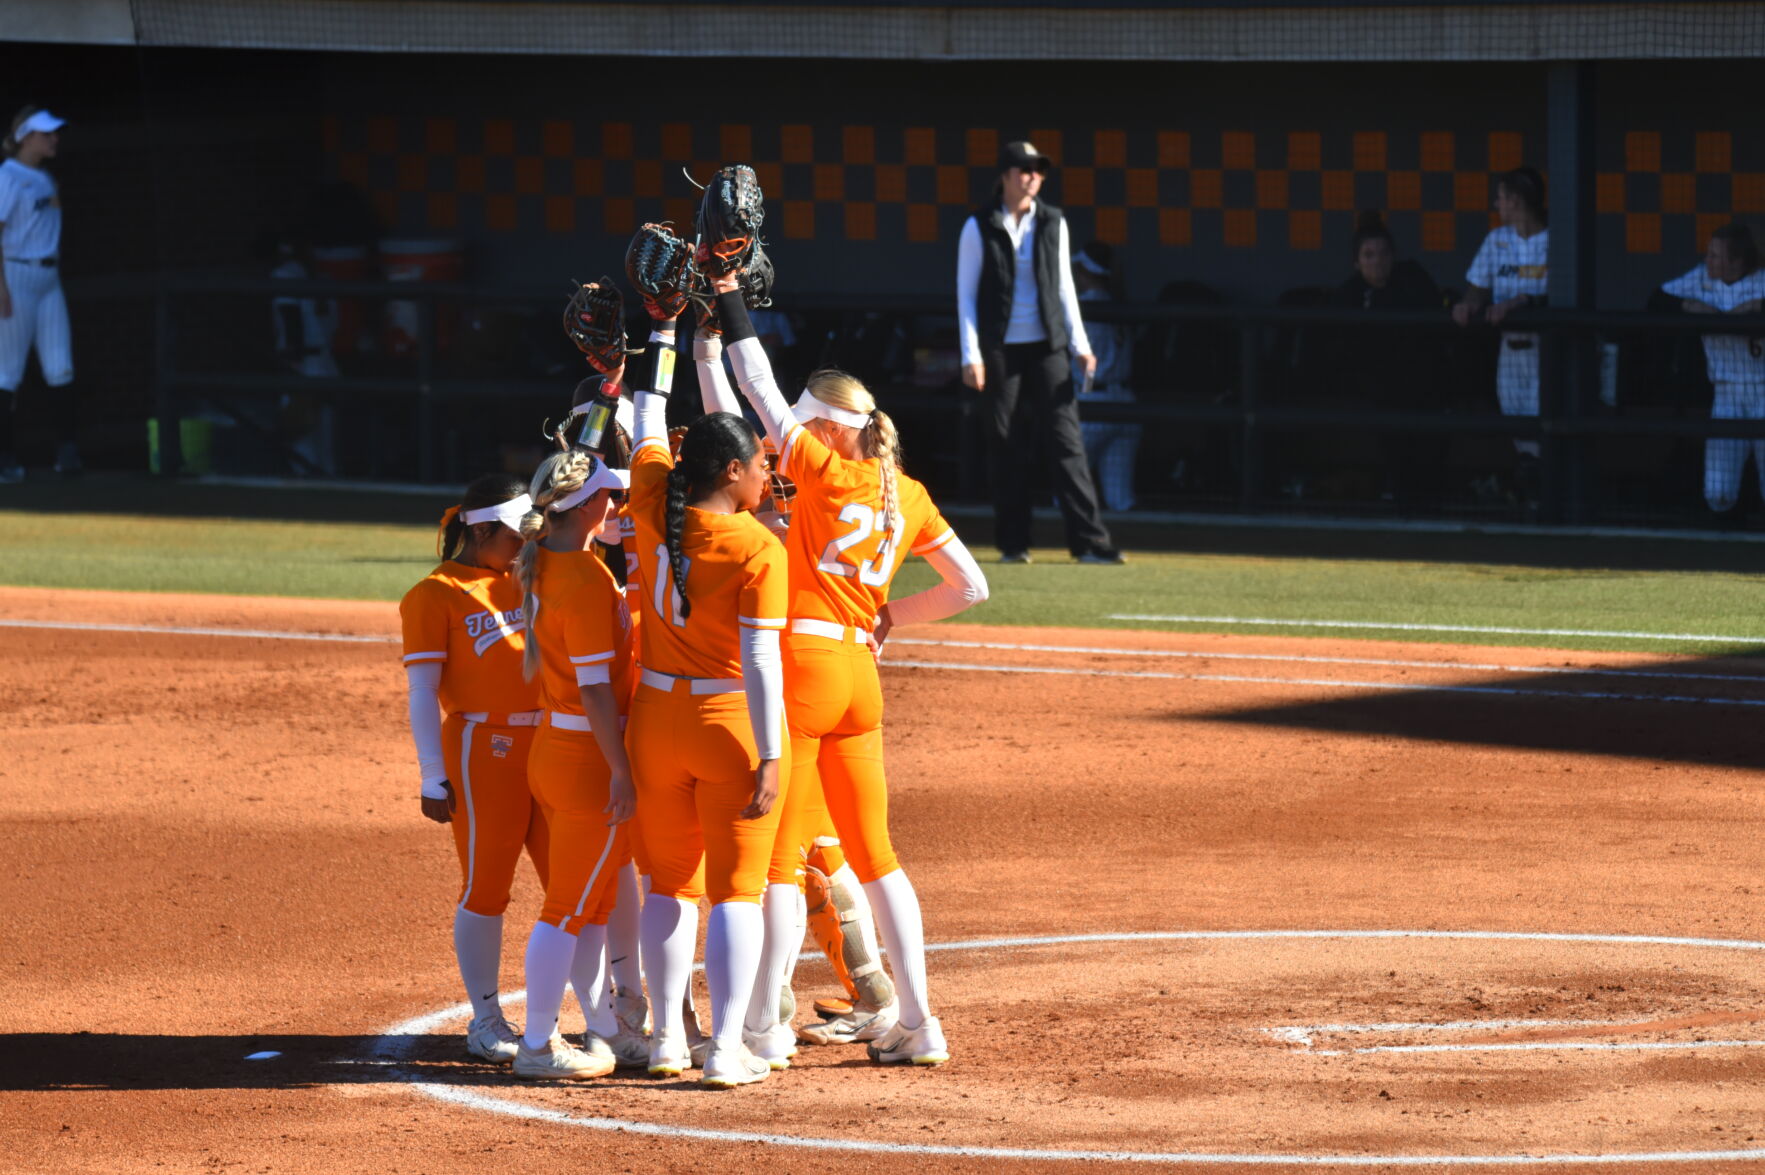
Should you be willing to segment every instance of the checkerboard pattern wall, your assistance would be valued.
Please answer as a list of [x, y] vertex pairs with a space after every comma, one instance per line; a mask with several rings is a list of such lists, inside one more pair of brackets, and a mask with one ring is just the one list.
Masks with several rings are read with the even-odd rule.
[[[324, 142], [332, 173], [370, 193], [386, 222], [402, 233], [630, 233], [642, 219], [690, 224], [697, 197], [681, 170], [703, 182], [723, 160], [753, 163], [772, 209], [767, 234], [774, 239], [896, 243], [953, 242], [967, 213], [983, 199], [996, 174], [999, 135], [994, 129], [811, 124], [734, 124], [332, 116], [324, 119]], [[1511, 129], [1481, 132], [1092, 130], [1032, 129], [1030, 139], [1060, 165], [1049, 196], [1068, 211], [1076, 236], [1116, 243], [1312, 250], [1343, 247], [1362, 208], [1382, 210], [1399, 238], [1433, 254], [1471, 250], [1493, 224], [1491, 176], [1527, 160], [1542, 161], [1544, 144]], [[1598, 211], [1622, 219], [1627, 252], [1660, 253], [1664, 219], [1695, 220], [1698, 238], [1737, 214], [1765, 212], [1765, 171], [1735, 171], [1735, 145], [1730, 132], [1635, 132], [1623, 136], [1622, 169], [1598, 174]]]

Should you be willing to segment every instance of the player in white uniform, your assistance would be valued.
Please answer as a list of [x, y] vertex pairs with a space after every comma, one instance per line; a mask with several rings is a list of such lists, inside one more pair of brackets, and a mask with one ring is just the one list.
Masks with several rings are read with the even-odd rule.
[[[1522, 167], [1498, 176], [1495, 206], [1502, 224], [1487, 235], [1466, 276], [1470, 287], [1451, 313], [1461, 327], [1479, 319], [1497, 327], [1511, 311], [1529, 305], [1543, 305], [1547, 291], [1548, 233], [1543, 179], [1533, 168]], [[1536, 416], [1539, 411], [1539, 335], [1528, 332], [1502, 332], [1497, 374], [1498, 397], [1503, 415]], [[1536, 458], [1541, 448], [1536, 440], [1516, 439], [1515, 448], [1524, 457]]]
[[[1765, 306], [1765, 272], [1760, 269], [1760, 250], [1747, 226], [1734, 223], [1719, 229], [1711, 237], [1703, 264], [1663, 286], [1664, 292], [1681, 299], [1685, 311], [1701, 314], [1759, 314]], [[1715, 419], [1765, 419], [1765, 337], [1707, 333], [1702, 339], [1714, 395], [1711, 416]], [[1704, 495], [1711, 510], [1721, 513], [1733, 509], [1736, 505], [1749, 449], [1757, 471], [1765, 479], [1765, 440], [1713, 438], [1706, 440]]]
[[[27, 107], [14, 119], [5, 143], [7, 158], [0, 165], [0, 323], [0, 392], [7, 393], [0, 409], [0, 483], [19, 482], [24, 474], [15, 454], [13, 437], [17, 395], [30, 351], [34, 344], [45, 383], [51, 388], [64, 389], [73, 379], [68, 315], [58, 269], [62, 214], [56, 183], [42, 165], [57, 154], [58, 130], [65, 122], [44, 110]], [[62, 392], [62, 438], [56, 461], [57, 472], [76, 473], [80, 464], [74, 441], [75, 402], [72, 391]]]

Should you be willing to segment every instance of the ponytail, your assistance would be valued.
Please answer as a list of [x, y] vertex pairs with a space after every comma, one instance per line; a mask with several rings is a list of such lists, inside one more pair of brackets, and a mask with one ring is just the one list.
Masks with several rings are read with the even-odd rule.
[[476, 479], [466, 486], [459, 504], [445, 510], [439, 522], [437, 555], [441, 561], [453, 560], [462, 553], [469, 529], [461, 516], [463, 512], [501, 504], [521, 495], [527, 489], [518, 478], [507, 474], [487, 474]]
[[682, 546], [688, 503], [700, 499], [715, 488], [716, 481], [731, 461], [750, 462], [761, 447], [753, 427], [743, 417], [718, 411], [702, 416], [686, 429], [680, 444], [678, 455], [668, 477], [665, 504], [665, 540], [673, 586], [680, 598], [680, 617], [689, 618], [691, 606], [687, 593], [687, 568]]
[[593, 471], [593, 459], [587, 451], [568, 447], [561, 427], [553, 437], [561, 449], [546, 458], [537, 469], [527, 490], [533, 505], [520, 519], [519, 530], [523, 545], [514, 562], [514, 571], [523, 593], [523, 611], [526, 639], [523, 657], [523, 672], [527, 680], [532, 680], [539, 668], [539, 649], [533, 633], [538, 604], [535, 592], [535, 572], [539, 542], [550, 532], [551, 523], [550, 505], [581, 488]]
[[901, 462], [901, 448], [898, 431], [888, 415], [879, 409], [872, 412], [870, 422], [861, 432], [861, 446], [865, 457], [879, 460], [885, 518], [884, 529], [892, 535], [906, 526], [901, 510], [897, 477]]

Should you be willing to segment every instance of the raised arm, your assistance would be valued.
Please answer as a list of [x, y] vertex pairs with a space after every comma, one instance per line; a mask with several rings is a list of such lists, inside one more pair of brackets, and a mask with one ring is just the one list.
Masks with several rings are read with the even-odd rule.
[[735, 274], [715, 280], [718, 299], [718, 314], [724, 330], [725, 343], [738, 386], [759, 415], [768, 436], [782, 454], [789, 433], [798, 423], [775, 379], [767, 357], [755, 334]]
[[722, 361], [723, 343], [719, 336], [700, 333], [695, 337], [693, 355], [705, 413], [724, 412], [741, 415], [740, 402], [730, 384]]
[[667, 450], [667, 402], [672, 383], [675, 333], [673, 320], [656, 322], [650, 334], [648, 352], [645, 357], [645, 374], [636, 393], [637, 430], [632, 453], [650, 444], [659, 444]]

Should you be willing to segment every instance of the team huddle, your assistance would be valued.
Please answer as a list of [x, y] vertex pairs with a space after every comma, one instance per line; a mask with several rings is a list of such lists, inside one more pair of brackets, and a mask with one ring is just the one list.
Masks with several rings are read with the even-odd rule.
[[[987, 597], [985, 577], [923, 488], [901, 470], [895, 427], [859, 381], [839, 371], [817, 371], [793, 406], [784, 399], [748, 315], [768, 299], [773, 269], [759, 242], [763, 203], [752, 168], [730, 165], [707, 187], [693, 243], [663, 225], [645, 225], [633, 240], [625, 268], [652, 321], [646, 348], [626, 348], [621, 297], [610, 279], [580, 289], [565, 312], [566, 331], [602, 377], [552, 435], [557, 447], [526, 484], [504, 474], [478, 478], [443, 519], [440, 565], [401, 602], [410, 720], [421, 769], [424, 814], [452, 826], [464, 878], [454, 918], [455, 952], [473, 1010], [467, 1050], [529, 1079], [586, 1079], [627, 1067], [673, 1077], [697, 1066], [702, 1086], [730, 1089], [788, 1067], [799, 1045], [863, 1044], [877, 1063], [941, 1064], [950, 1054], [928, 996], [920, 903], [890, 841], [877, 658], [893, 626], [944, 619]], [[526, 950], [526, 1020], [519, 1034], [506, 1022], [498, 995], [503, 917], [523, 847], [546, 889]], [[846, 988], [798, 1029], [791, 971], [808, 929]], [[666, 420], [676, 349], [690, 309], [703, 415], [671, 435]], [[703, 898], [710, 903], [704, 946], [711, 1028], [702, 1030], [690, 985]], [[889, 585], [909, 552], [927, 558], [942, 582], [893, 601]], [[557, 1030], [566, 986], [573, 987], [588, 1025], [580, 1048]], [[728, 373], [764, 428], [764, 440], [744, 417]], [[627, 357], [641, 370], [627, 399]]]

